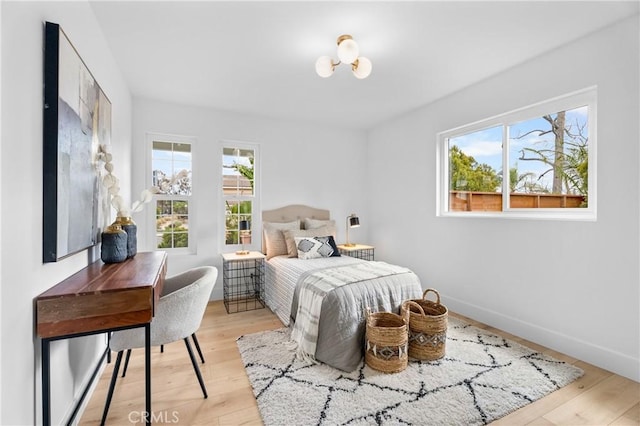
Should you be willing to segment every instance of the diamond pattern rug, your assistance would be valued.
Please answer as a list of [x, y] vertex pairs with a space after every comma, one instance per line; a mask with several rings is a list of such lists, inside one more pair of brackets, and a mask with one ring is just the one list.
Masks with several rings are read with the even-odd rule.
[[347, 373], [322, 364], [309, 365], [296, 359], [289, 342], [290, 330], [286, 328], [242, 336], [237, 341], [244, 365], [252, 386], [265, 425], [397, 425], [483, 425], [506, 415], [572, 382], [583, 374], [583, 370], [451, 317], [448, 324], [445, 358], [431, 362], [410, 360], [407, 369], [399, 373], [387, 374], [371, 369], [363, 363], [353, 372]]

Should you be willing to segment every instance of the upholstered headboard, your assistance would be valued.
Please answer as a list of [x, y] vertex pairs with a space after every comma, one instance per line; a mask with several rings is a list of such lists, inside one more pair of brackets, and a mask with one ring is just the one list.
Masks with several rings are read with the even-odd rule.
[[[305, 218], [309, 218], [319, 220], [330, 220], [330, 210], [319, 209], [304, 205], [289, 205], [277, 209], [269, 210], [263, 210], [262, 215], [262, 223], [271, 222], [279, 222], [277, 223], [290, 222], [296, 220], [302, 221]], [[266, 253], [264, 234], [262, 237], [262, 252]]]
[[330, 214], [329, 210], [313, 208], [313, 207], [302, 205], [289, 205], [278, 209], [268, 210], [264, 210], [262, 213], [262, 222], [289, 222], [297, 219], [302, 220], [305, 218], [310, 218], [320, 220], [330, 220]]

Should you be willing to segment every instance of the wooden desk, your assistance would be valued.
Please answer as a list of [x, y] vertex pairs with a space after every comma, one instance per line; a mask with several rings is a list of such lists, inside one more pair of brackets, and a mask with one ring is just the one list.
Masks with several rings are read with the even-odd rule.
[[145, 377], [147, 423], [150, 423], [151, 415], [150, 356], [150, 324], [153, 317], [155, 304], [161, 295], [165, 277], [167, 256], [165, 252], [145, 252], [121, 263], [104, 264], [100, 259], [36, 297], [36, 327], [38, 336], [42, 338], [42, 392], [43, 424], [50, 425], [50, 368], [49, 345], [51, 341], [138, 327], [145, 327]]

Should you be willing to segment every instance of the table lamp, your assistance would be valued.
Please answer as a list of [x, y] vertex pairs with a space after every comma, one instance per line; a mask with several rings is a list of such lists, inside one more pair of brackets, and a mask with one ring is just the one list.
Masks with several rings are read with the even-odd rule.
[[346, 222], [346, 242], [345, 246], [349, 247], [353, 247], [357, 244], [351, 243], [349, 241], [349, 229], [352, 228], [359, 227], [360, 225], [358, 216], [354, 213], [353, 213], [347, 217]]
[[246, 236], [246, 232], [250, 230], [250, 222], [247, 220], [240, 220], [239, 223], [239, 238], [242, 246], [241, 250], [236, 251], [237, 256], [238, 255], [245, 255], [249, 254], [249, 250], [245, 250], [244, 240], [243, 236], [244, 238]]

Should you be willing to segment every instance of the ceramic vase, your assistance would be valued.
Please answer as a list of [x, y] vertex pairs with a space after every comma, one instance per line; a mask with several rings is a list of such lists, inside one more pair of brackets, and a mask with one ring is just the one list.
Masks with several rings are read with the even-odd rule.
[[114, 224], [120, 225], [123, 230], [127, 233], [127, 258], [131, 258], [135, 256], [137, 252], [137, 226], [131, 217], [127, 216], [118, 216]]
[[101, 258], [104, 263], [118, 263], [127, 259], [127, 234], [120, 225], [112, 224], [101, 234], [102, 239], [101, 248]]

